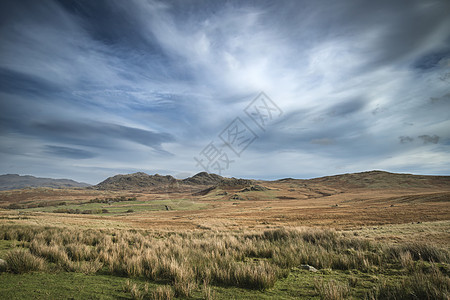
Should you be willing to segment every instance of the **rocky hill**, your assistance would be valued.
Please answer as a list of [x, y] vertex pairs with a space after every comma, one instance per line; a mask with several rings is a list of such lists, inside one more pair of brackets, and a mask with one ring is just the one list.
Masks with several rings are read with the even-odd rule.
[[129, 174], [121, 175], [123, 174], [113, 176], [108, 178], [94, 187], [99, 189], [106, 190], [126, 190], [140, 188], [149, 188], [157, 186], [173, 184], [172, 183], [177, 183], [177, 179], [169, 175], [164, 176], [157, 174], [153, 175], [149, 175], [145, 173], [141, 172]]
[[339, 188], [367, 188], [374, 189], [397, 188], [427, 188], [432, 187], [441, 188], [450, 187], [450, 176], [440, 176], [420, 175], [393, 173], [382, 171], [367, 171], [369, 172], [354, 173], [331, 176], [316, 178], [308, 180], [304, 180], [305, 183], [311, 183], [324, 185]]
[[219, 175], [211, 173], [203, 172], [201, 172], [193, 176], [182, 180], [181, 182], [185, 184], [204, 185], [214, 185], [218, 184], [224, 180], [225, 178]]
[[26, 175], [22, 176], [17, 174], [8, 174], [4, 175], [0, 175], [0, 190], [6, 190], [28, 188], [44, 187], [55, 188], [67, 188], [82, 187], [86, 187], [90, 186], [90, 184], [77, 182], [73, 180], [67, 179], [61, 179], [43, 178]]
[[[435, 176], [404, 174], [391, 173], [383, 171], [370, 171], [368, 172], [354, 173], [322, 177], [311, 179], [297, 179], [287, 178], [278, 180], [275, 182], [286, 183], [290, 183], [316, 190], [324, 189], [326, 193], [336, 190], [360, 188], [378, 189], [395, 188], [424, 188], [429, 187], [450, 188], [450, 176]], [[165, 176], [159, 175], [151, 175], [141, 172], [130, 174], [113, 176], [108, 178], [94, 187], [95, 188], [105, 190], [125, 190], [149, 188], [167, 188], [168, 186], [180, 188], [192, 186], [214, 186], [224, 188], [244, 188], [253, 185], [255, 181], [246, 179], [230, 178], [223, 177], [219, 175], [205, 172], [201, 172], [191, 177], [182, 180], [178, 180], [169, 175]]]
[[253, 183], [251, 180], [244, 179], [230, 178], [223, 177], [219, 175], [205, 172], [201, 172], [191, 177], [182, 180], [178, 180], [169, 175], [165, 176], [157, 175], [149, 175], [142, 172], [123, 175], [117, 175], [108, 178], [94, 187], [95, 188], [105, 190], [124, 190], [148, 188], [175, 186], [179, 187], [182, 186], [210, 186], [233, 187], [247, 186]]

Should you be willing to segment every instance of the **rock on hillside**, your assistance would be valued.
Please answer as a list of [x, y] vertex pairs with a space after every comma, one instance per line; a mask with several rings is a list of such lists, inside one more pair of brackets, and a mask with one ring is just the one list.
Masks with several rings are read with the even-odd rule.
[[186, 184], [203, 185], [214, 185], [218, 184], [224, 180], [225, 178], [219, 175], [211, 173], [203, 172], [201, 172], [193, 176], [182, 180], [182, 183]]
[[236, 178], [232, 177], [234, 178], [225, 178], [217, 185], [223, 188], [232, 188], [230, 189], [237, 188], [241, 188], [249, 186], [253, 184], [253, 181], [248, 179], [244, 179]]
[[203, 185], [211, 185], [218, 186], [226, 188], [234, 188], [251, 185], [254, 181], [246, 179], [231, 178], [227, 178], [216, 174], [204, 172], [201, 172], [193, 176], [182, 180], [182, 183], [186, 184]]
[[164, 185], [168, 185], [177, 182], [175, 178], [169, 175], [164, 176], [157, 174], [153, 175], [149, 175], [145, 173], [141, 172], [136, 173], [123, 175], [117, 175], [108, 178], [94, 187], [103, 190], [123, 190], [141, 188], [146, 188]]
[[86, 187], [90, 186], [90, 184], [77, 182], [73, 180], [67, 179], [60, 179], [44, 178], [36, 177], [28, 175], [23, 176], [16, 174], [8, 174], [4, 175], [0, 175], [0, 190], [6, 190], [28, 188], [46, 187], [53, 188], [71, 188]]

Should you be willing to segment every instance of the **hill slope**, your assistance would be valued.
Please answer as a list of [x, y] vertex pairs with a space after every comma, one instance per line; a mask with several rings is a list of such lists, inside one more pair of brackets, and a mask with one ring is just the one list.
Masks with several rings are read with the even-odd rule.
[[4, 175], [0, 175], [0, 190], [6, 190], [36, 187], [64, 188], [82, 187], [86, 187], [90, 186], [89, 184], [77, 182], [73, 180], [67, 179], [61, 179], [43, 178], [26, 175], [22, 176], [17, 174], [8, 174]]
[[367, 188], [371, 189], [398, 188], [420, 188], [443, 187], [450, 187], [450, 176], [440, 176], [420, 175], [393, 173], [382, 171], [367, 171], [369, 172], [354, 173], [323, 177], [307, 180], [304, 182], [324, 185], [339, 188]]
[[186, 184], [205, 185], [214, 185], [219, 183], [223, 181], [224, 179], [225, 178], [219, 175], [205, 172], [201, 172], [193, 176], [182, 180], [181, 182]]
[[139, 188], [146, 188], [153, 187], [161, 185], [166, 185], [177, 182], [175, 178], [169, 175], [165, 176], [162, 176], [158, 174], [153, 175], [149, 175], [145, 173], [141, 172], [129, 174], [121, 175], [123, 174], [113, 176], [108, 178], [95, 186], [97, 188], [103, 190], [123, 190]]
[[[311, 179], [296, 179], [288, 178], [275, 181], [273, 183], [291, 183], [320, 192], [323, 188], [322, 194], [333, 194], [338, 190], [342, 190], [364, 188], [370, 189], [407, 188], [450, 188], [450, 176], [435, 176], [404, 174], [391, 173], [383, 171], [367, 171], [369, 172], [354, 173], [322, 177]], [[185, 186], [219, 186], [231, 188], [248, 186], [253, 184], [254, 180], [221, 177], [222, 176], [205, 172], [201, 172], [191, 177], [181, 180], [176, 179], [169, 175], [164, 176], [157, 174], [151, 175], [141, 172], [123, 175], [116, 175], [108, 178], [94, 187], [101, 190], [126, 190], [147, 188], [162, 187], [170, 185]]]
[[227, 178], [213, 173], [201, 172], [191, 177], [181, 180], [176, 179], [170, 175], [162, 176], [158, 174], [154, 175], [150, 175], [142, 172], [137, 172], [137, 173], [121, 175], [116, 175], [108, 178], [94, 187], [101, 190], [126, 190], [147, 188], [162, 187], [169, 185], [194, 186], [213, 186], [236, 187], [244, 186], [252, 184], [252, 180], [232, 178]]

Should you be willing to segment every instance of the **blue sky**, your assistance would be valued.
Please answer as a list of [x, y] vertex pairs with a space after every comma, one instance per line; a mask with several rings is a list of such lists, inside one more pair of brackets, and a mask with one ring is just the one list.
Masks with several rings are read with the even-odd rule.
[[[220, 144], [220, 133], [238, 116], [258, 137], [238, 156], [222, 144], [222, 153], [227, 152], [231, 163], [220, 174], [227, 176], [267, 179], [287, 177], [305, 178], [374, 169], [422, 174], [450, 174], [450, 1], [415, 1], [167, 1], [31, 1], [16, 0], [0, 2], [0, 173], [14, 173], [57, 178], [69, 178], [94, 184], [111, 175], [141, 171], [149, 173], [169, 174], [181, 178], [203, 171], [194, 159], [212, 142]], [[243, 110], [263, 91], [282, 111], [261, 129]]]

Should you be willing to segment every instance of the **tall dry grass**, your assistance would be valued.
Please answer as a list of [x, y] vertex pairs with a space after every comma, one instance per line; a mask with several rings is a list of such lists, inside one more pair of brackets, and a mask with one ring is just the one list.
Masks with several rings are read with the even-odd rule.
[[[411, 274], [416, 272], [415, 267], [418, 263], [449, 262], [449, 251], [430, 245], [412, 244], [389, 246], [342, 234], [335, 231], [309, 228], [288, 229], [284, 228], [259, 232], [212, 232], [208, 231], [175, 233], [159, 233], [137, 230], [128, 230], [106, 229], [102, 230], [4, 225], [0, 227], [0, 238], [19, 241], [29, 249], [34, 258], [38, 258], [51, 265], [67, 271], [94, 274], [99, 271], [115, 275], [130, 277], [138, 277], [171, 285], [171, 292], [165, 291], [147, 293], [144, 289], [136, 287], [128, 290], [137, 298], [143, 295], [167, 298], [174, 296], [188, 297], [206, 283], [207, 288], [211, 285], [232, 286], [263, 290], [273, 287], [277, 280], [287, 276], [291, 268], [307, 264], [319, 269], [356, 270], [363, 272], [374, 272], [382, 271], [395, 265]], [[316, 284], [317, 292], [324, 297], [335, 297], [332, 295], [345, 295], [345, 289], [335, 282], [321, 282]], [[448, 281], [430, 280], [431, 286], [435, 287]], [[204, 295], [211, 295], [211, 289], [204, 288]], [[377, 291], [381, 295], [384, 290], [381, 286]], [[433, 288], [429, 288], [426, 293], [432, 293]]]
[[384, 280], [377, 284], [373, 290], [368, 292], [365, 298], [368, 300], [386, 300], [390, 299], [401, 300], [419, 299], [430, 300], [446, 300], [450, 299], [450, 278], [444, 274], [433, 264], [427, 273], [420, 270], [398, 282], [388, 282]]
[[35, 256], [25, 249], [16, 249], [7, 253], [5, 259], [7, 263], [8, 269], [13, 273], [21, 274], [22, 273], [26, 273], [32, 271], [39, 271], [44, 270], [45, 266], [45, 261], [40, 257]]
[[350, 289], [348, 284], [341, 283], [334, 280], [331, 280], [327, 282], [322, 279], [315, 281], [314, 286], [320, 297], [324, 300], [341, 300], [348, 299], [350, 293]]

